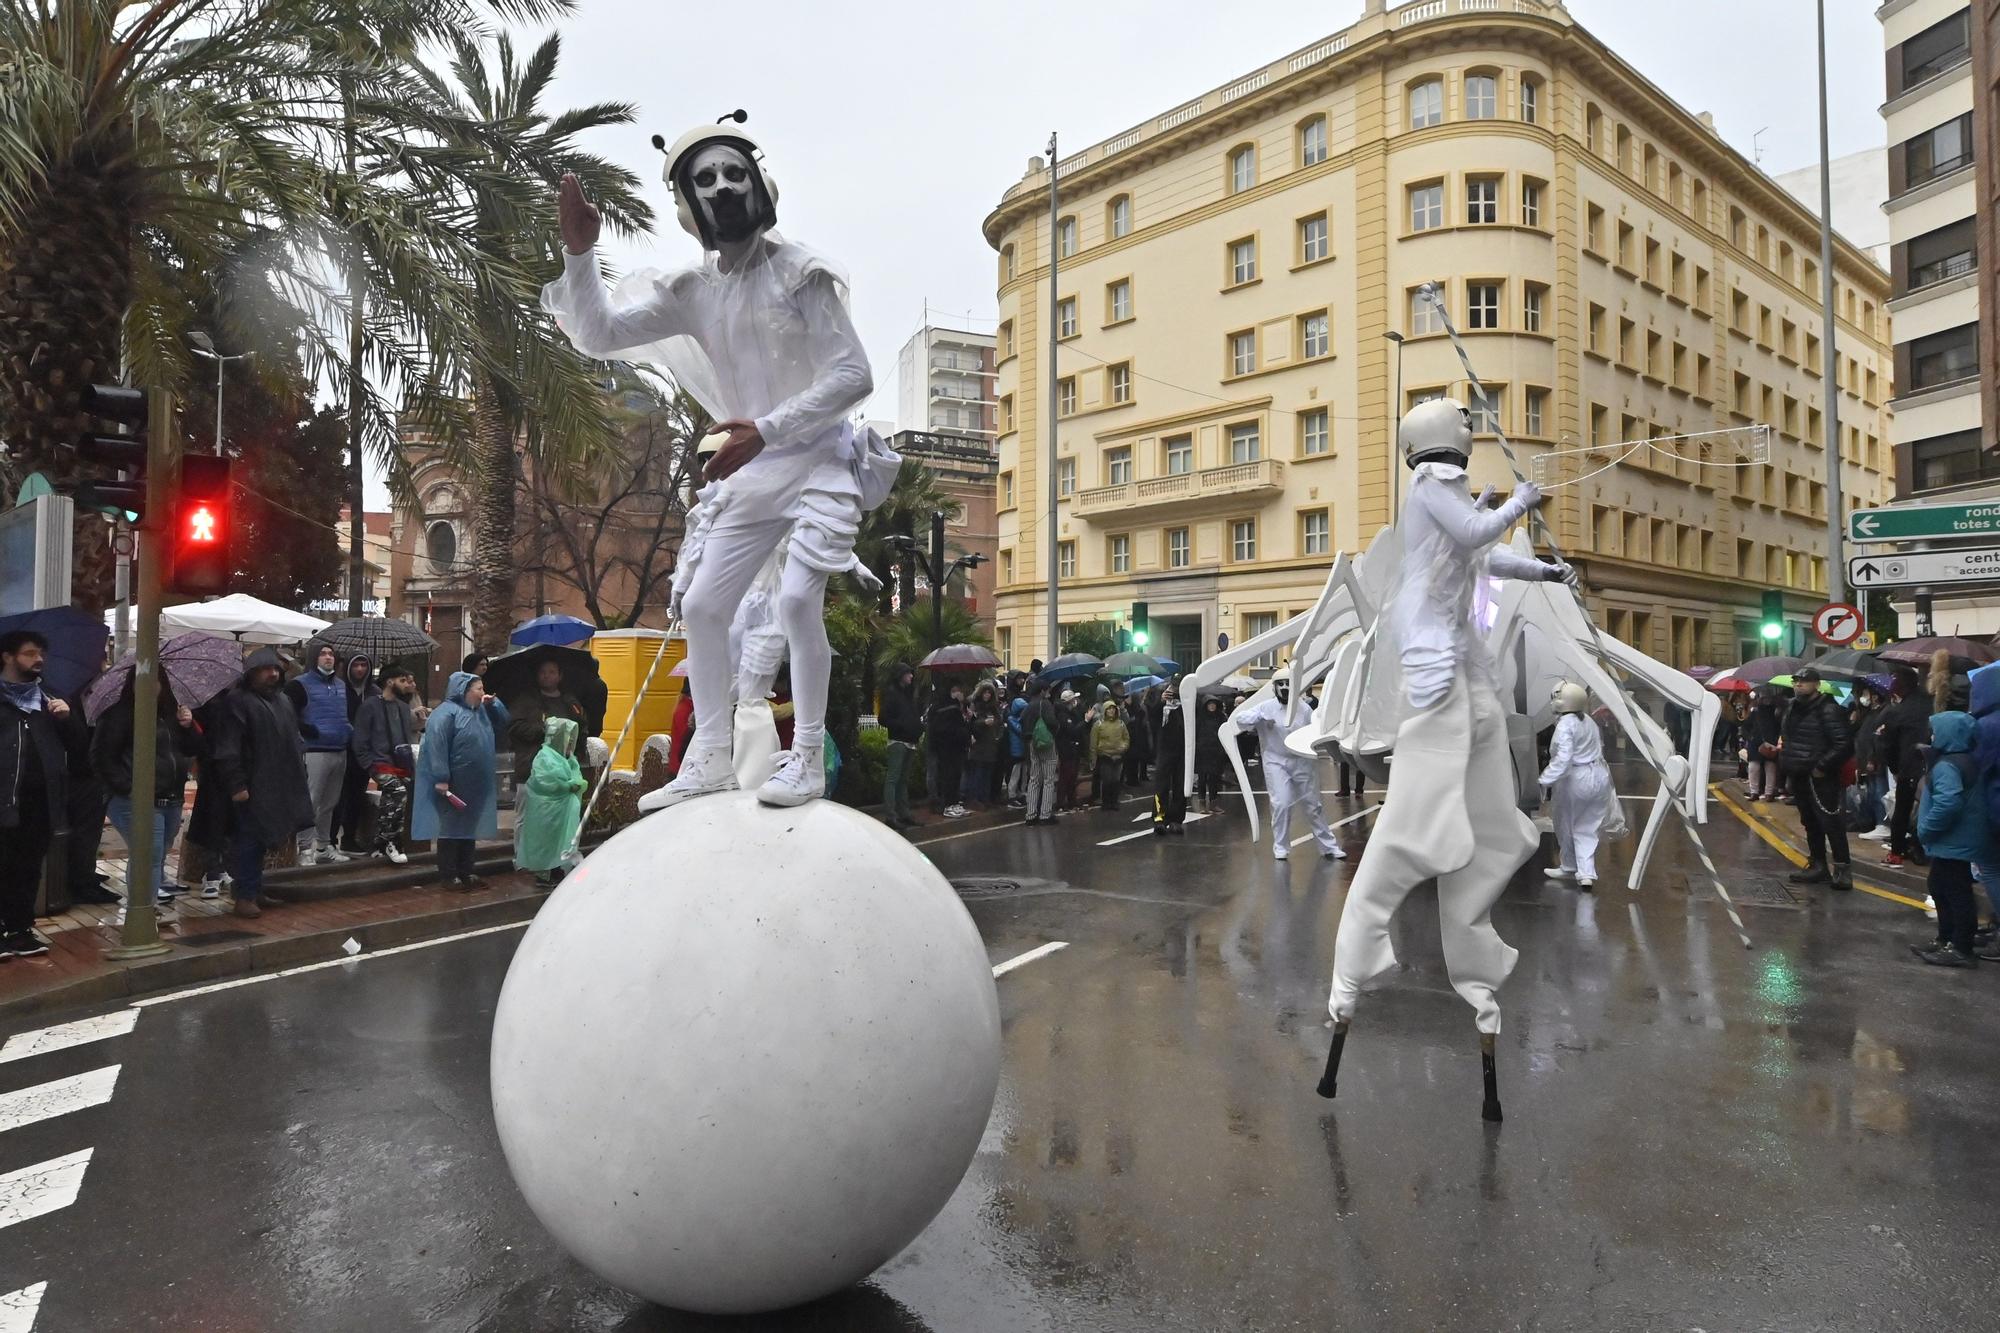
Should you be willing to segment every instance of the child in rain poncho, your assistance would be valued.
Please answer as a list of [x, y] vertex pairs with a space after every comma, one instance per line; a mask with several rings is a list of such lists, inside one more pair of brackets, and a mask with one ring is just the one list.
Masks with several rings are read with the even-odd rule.
[[1549, 872], [1551, 878], [1566, 879], [1574, 877], [1583, 891], [1591, 891], [1597, 876], [1595, 856], [1599, 841], [1613, 826], [1616, 795], [1603, 754], [1598, 728], [1586, 715], [1588, 696], [1582, 685], [1563, 683], [1554, 690], [1555, 707], [1561, 715], [1552, 738], [1550, 762], [1539, 777], [1541, 786], [1553, 789], [1554, 823], [1560, 847], [1560, 864]]
[[518, 868], [535, 872], [538, 884], [549, 884], [552, 874], [567, 858], [581, 819], [581, 797], [587, 786], [575, 754], [579, 729], [573, 720], [552, 717], [545, 722], [543, 742], [534, 757], [527, 781], [521, 786], [517, 813], [515, 863]]

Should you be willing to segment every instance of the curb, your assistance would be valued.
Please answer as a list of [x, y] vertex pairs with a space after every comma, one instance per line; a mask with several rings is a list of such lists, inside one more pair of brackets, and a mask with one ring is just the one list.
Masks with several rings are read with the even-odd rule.
[[[1794, 848], [1784, 835], [1744, 807], [1717, 783], [1710, 786], [1710, 794], [1760, 838], [1794, 866], [1804, 866], [1807, 860], [1805, 854]], [[1853, 889], [1884, 900], [1921, 911], [1925, 910], [1924, 902], [1875, 884], [1864, 882], [1856, 878]]]

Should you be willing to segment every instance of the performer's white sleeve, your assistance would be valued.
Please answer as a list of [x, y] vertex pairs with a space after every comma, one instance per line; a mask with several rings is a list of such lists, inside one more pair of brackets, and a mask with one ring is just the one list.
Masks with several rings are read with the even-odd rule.
[[781, 449], [815, 440], [869, 397], [874, 387], [869, 363], [835, 280], [829, 274], [815, 273], [795, 294], [799, 312], [806, 325], [818, 368], [811, 384], [758, 419], [756, 423], [767, 447]]
[[1574, 737], [1570, 722], [1572, 715], [1565, 715], [1557, 725], [1552, 739], [1550, 762], [1540, 775], [1539, 784], [1546, 787], [1552, 786], [1569, 771], [1573, 758]]
[[1486, 571], [1490, 575], [1497, 578], [1527, 581], [1547, 581], [1550, 567], [1537, 559], [1522, 556], [1503, 547], [1496, 546], [1486, 557]]
[[615, 304], [602, 275], [594, 248], [580, 255], [564, 251], [564, 275], [543, 289], [543, 303], [580, 353], [594, 359], [619, 359], [621, 354], [685, 331], [678, 302], [669, 299], [667, 282], [657, 278], [638, 277], [621, 286], [620, 301]]
[[1460, 488], [1443, 485], [1426, 485], [1411, 490], [1409, 502], [1423, 504], [1428, 515], [1442, 533], [1462, 549], [1491, 545], [1528, 511], [1518, 497], [1511, 498], [1494, 511], [1480, 510]]

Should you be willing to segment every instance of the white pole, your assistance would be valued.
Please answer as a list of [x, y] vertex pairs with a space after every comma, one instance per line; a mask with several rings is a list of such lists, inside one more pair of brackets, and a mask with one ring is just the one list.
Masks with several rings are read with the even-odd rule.
[[1843, 524], [1836, 307], [1835, 257], [1829, 146], [1825, 2], [1818, 0], [1819, 120], [1821, 188], [1821, 253], [1823, 320], [1823, 346], [1822, 383], [1824, 399], [1824, 444], [1827, 466], [1827, 593], [1830, 601], [1845, 602], [1847, 592], [1843, 553]]
[[1049, 266], [1050, 292], [1048, 351], [1048, 405], [1046, 415], [1046, 450], [1048, 473], [1047, 661], [1052, 661], [1060, 654], [1059, 585], [1060, 539], [1058, 517], [1059, 495], [1059, 463], [1057, 439], [1059, 376], [1057, 357], [1060, 337], [1059, 255], [1058, 136], [1053, 131], [1049, 140], [1050, 210]]

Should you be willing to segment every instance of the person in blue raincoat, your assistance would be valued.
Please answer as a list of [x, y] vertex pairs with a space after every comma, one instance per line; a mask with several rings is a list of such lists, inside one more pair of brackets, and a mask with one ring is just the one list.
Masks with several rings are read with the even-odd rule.
[[503, 704], [485, 694], [481, 678], [461, 670], [450, 677], [446, 700], [431, 714], [420, 746], [411, 821], [412, 840], [435, 839], [441, 879], [468, 892], [486, 887], [474, 871], [474, 845], [479, 838], [491, 839], [497, 835], [496, 738], [511, 720]]

